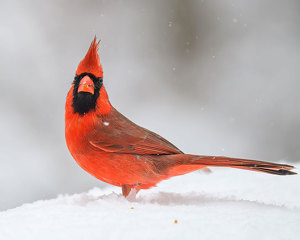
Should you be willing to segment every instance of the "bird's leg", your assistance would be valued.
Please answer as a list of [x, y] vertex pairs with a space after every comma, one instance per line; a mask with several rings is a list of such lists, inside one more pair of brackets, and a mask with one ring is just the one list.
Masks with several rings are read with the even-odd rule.
[[125, 198], [129, 201], [134, 201], [136, 198], [136, 194], [141, 190], [139, 189], [131, 188], [131, 186], [129, 185], [124, 185], [126, 184], [122, 185], [122, 193]]
[[126, 198], [129, 202], [134, 202], [136, 199], [137, 189], [133, 188], [132, 188]]
[[125, 198], [128, 196], [131, 190], [131, 189], [130, 185], [123, 184], [122, 187], [122, 193]]

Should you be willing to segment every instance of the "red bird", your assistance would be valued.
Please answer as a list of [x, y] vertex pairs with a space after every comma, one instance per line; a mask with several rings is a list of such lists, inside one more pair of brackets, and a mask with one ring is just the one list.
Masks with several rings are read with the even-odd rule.
[[65, 135], [68, 148], [73, 157], [80, 166], [89, 173], [100, 180], [116, 186], [122, 187], [122, 192], [125, 197], [129, 194], [131, 190], [137, 191], [141, 189], [147, 189], [154, 186], [161, 181], [171, 177], [185, 174], [208, 166], [219, 167], [229, 167], [281, 175], [286, 175], [297, 174], [289, 170], [294, 168], [293, 166], [260, 161], [225, 157], [203, 156], [185, 154], [175, 146], [157, 134], [137, 125], [118, 112], [110, 103], [107, 93], [103, 84], [103, 72], [99, 57], [97, 52], [99, 43], [96, 43], [96, 37], [92, 43], [84, 59], [80, 62], [71, 88], [67, 95], [65, 109]]

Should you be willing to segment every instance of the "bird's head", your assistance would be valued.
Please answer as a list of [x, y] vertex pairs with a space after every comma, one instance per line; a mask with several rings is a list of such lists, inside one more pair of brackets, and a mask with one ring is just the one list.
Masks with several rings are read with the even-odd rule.
[[79, 63], [73, 83], [73, 101], [72, 105], [75, 113], [79, 113], [81, 115], [88, 113], [90, 111], [95, 109], [99, 101], [100, 94], [103, 99], [108, 101], [107, 95], [103, 86], [103, 72], [98, 53], [98, 48], [100, 41], [97, 44], [95, 37], [91, 44], [89, 49], [86, 55], [83, 60]]

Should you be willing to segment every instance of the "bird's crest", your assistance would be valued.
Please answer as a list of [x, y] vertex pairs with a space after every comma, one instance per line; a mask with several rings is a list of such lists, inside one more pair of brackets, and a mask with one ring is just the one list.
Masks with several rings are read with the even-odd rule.
[[87, 53], [83, 60], [80, 62], [76, 71], [76, 75], [79, 75], [86, 72], [95, 75], [97, 78], [102, 77], [103, 77], [103, 72], [102, 67], [100, 63], [100, 59], [98, 53], [98, 48], [100, 41], [97, 44], [96, 41], [96, 35], [94, 39], [95, 40], [93, 40]]

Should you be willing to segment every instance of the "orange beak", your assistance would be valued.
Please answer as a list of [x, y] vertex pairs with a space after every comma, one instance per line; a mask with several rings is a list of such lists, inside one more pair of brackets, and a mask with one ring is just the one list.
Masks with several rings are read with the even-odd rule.
[[79, 85], [78, 89], [78, 93], [81, 92], [90, 92], [88, 93], [94, 94], [94, 84], [93, 82], [89, 76], [86, 76], [82, 78]]

